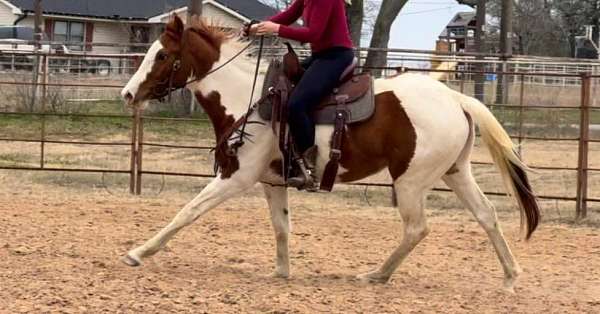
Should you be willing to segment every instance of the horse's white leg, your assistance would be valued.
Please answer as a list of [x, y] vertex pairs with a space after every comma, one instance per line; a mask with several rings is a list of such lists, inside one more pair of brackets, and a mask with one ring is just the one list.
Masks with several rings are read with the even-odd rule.
[[172, 221], [157, 234], [141, 246], [129, 251], [122, 261], [131, 266], [137, 266], [141, 264], [141, 259], [153, 255], [166, 245], [167, 242], [180, 230], [184, 227], [192, 223], [201, 216], [224, 201], [244, 191], [253, 185], [253, 181], [239, 181], [232, 178], [223, 180], [217, 177], [208, 185], [203, 189], [201, 193], [190, 202], [176, 215]]
[[290, 230], [290, 213], [288, 207], [288, 195], [286, 187], [273, 186], [266, 184], [264, 184], [266, 199], [270, 208], [271, 219], [275, 234], [276, 242], [276, 258], [277, 258], [274, 276], [278, 277], [289, 278], [289, 263], [288, 242]]
[[398, 200], [398, 208], [403, 220], [404, 227], [403, 238], [400, 244], [382, 266], [372, 272], [358, 276], [359, 279], [369, 282], [387, 282], [395, 270], [417, 245], [429, 232], [423, 207], [423, 201], [424, 189], [416, 187], [410, 184], [401, 184], [397, 181], [394, 185], [394, 189]]
[[453, 190], [465, 205], [473, 214], [479, 223], [487, 233], [496, 251], [504, 271], [504, 288], [509, 291], [514, 292], [514, 285], [520, 273], [522, 272], [509, 247], [504, 237], [498, 222], [495, 209], [491, 203], [480, 189], [472, 175], [471, 168], [469, 163], [462, 163], [462, 165], [457, 167], [458, 172], [443, 177], [444, 182]]

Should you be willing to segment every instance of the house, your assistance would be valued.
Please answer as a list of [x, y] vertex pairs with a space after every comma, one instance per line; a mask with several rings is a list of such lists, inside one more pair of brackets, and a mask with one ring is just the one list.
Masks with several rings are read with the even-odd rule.
[[[95, 53], [119, 53], [135, 51], [135, 48], [87, 45], [85, 44], [103, 43], [108, 44], [149, 43], [156, 39], [172, 14], [177, 14], [185, 19], [189, 0], [43, 0], [42, 4], [43, 8], [43, 30], [49, 40], [70, 43], [70, 48], [76, 50], [84, 50]], [[203, 0], [203, 16], [216, 22], [223, 27], [236, 28], [241, 28], [244, 23], [254, 19], [264, 19], [275, 14], [276, 10], [255, 0]], [[0, 25], [17, 25], [34, 27], [34, 0], [0, 0]]]
[[474, 48], [474, 38], [476, 27], [476, 17], [475, 12], [459, 12], [453, 17], [439, 36], [438, 40], [436, 43], [436, 50], [440, 51], [455, 52], [472, 52]]

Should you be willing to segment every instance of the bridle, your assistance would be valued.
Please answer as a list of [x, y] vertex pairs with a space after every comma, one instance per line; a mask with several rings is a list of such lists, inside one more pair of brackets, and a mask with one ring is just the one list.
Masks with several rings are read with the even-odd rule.
[[[181, 68], [181, 64], [182, 62], [180, 57], [176, 58], [171, 68], [170, 75], [165, 80], [158, 82], [152, 91], [152, 97], [162, 102], [166, 96], [169, 103], [171, 102], [171, 95], [174, 91], [185, 88], [191, 84], [199, 81], [220, 70], [236, 59], [252, 46], [257, 40], [253, 39], [238, 52], [224, 63], [202, 75], [197, 76], [193, 79], [189, 80], [181, 86], [173, 87], [174, 77]], [[255, 75], [251, 99], [252, 99], [254, 92], [254, 88], [258, 75], [258, 66], [262, 55], [263, 41], [264, 37], [260, 35], [260, 43], [259, 56], [257, 62], [257, 69]], [[251, 26], [260, 22], [256, 20], [253, 20], [244, 26], [244, 34], [249, 35]]]
[[[182, 61], [179, 57], [175, 59], [171, 68], [170, 74], [168, 78], [158, 83], [153, 89], [153, 98], [163, 100], [165, 96], [168, 96], [168, 101], [171, 102], [171, 92], [184, 88], [193, 83], [199, 81], [212, 74], [222, 69], [241, 55], [255, 43], [257, 39], [253, 39], [238, 52], [224, 63], [202, 75], [197, 76], [193, 79], [189, 80], [181, 86], [177, 87], [173, 86], [174, 77], [181, 68]], [[228, 141], [233, 133], [236, 132], [240, 135], [231, 145], [226, 152], [227, 155], [232, 156], [236, 155], [239, 148], [245, 144], [244, 139], [247, 135], [245, 131], [247, 124], [253, 123], [247, 120], [255, 109], [252, 102], [254, 95], [258, 79], [264, 44], [264, 36], [259, 36], [259, 48], [254, 77], [249, 103], [246, 113], [242, 117], [236, 121], [232, 127], [231, 134], [225, 138], [218, 139], [217, 147], [224, 143], [221, 141]], [[251, 26], [260, 22], [256, 20], [253, 20], [244, 27], [244, 35], [249, 36]]]

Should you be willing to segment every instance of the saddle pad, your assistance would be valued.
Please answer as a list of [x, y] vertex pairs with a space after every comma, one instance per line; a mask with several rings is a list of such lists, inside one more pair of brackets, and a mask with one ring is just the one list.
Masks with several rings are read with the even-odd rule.
[[[348, 114], [346, 123], [350, 124], [364, 121], [370, 118], [373, 114], [375, 110], [373, 81], [372, 77], [368, 77], [368, 90], [361, 96], [350, 100], [345, 106]], [[318, 108], [312, 111], [311, 115], [315, 124], [324, 125], [333, 125], [335, 121], [336, 104], [332, 103], [332, 99], [335, 99], [335, 95], [331, 95], [322, 101]], [[261, 118], [266, 121], [271, 121], [272, 109], [272, 102], [267, 98], [259, 104], [258, 112]], [[343, 88], [339, 91], [339, 95], [343, 94], [344, 89]], [[266, 88], [262, 90], [266, 93]], [[362, 79], [360, 83], [364, 83]]]
[[[358, 98], [353, 99], [349, 99], [345, 106], [347, 113], [347, 117], [346, 124], [350, 124], [364, 121], [370, 118], [373, 114], [375, 109], [374, 98], [373, 78], [367, 77], [370, 81], [368, 82], [369, 86], [365, 94]], [[330, 100], [325, 106], [320, 106], [312, 112], [312, 117], [315, 124], [334, 124], [335, 122], [337, 105], [332, 104]], [[340, 91], [340, 95], [344, 95], [343, 91]], [[329, 96], [331, 97], [336, 98], [333, 96]]]

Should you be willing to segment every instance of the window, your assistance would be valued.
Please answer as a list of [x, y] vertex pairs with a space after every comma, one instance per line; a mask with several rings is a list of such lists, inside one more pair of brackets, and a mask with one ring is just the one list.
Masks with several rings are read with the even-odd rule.
[[70, 49], [77, 50], [82, 50], [84, 41], [85, 33], [85, 27], [84, 23], [78, 22], [56, 21], [55, 20], [53, 30], [53, 40], [60, 42], [67, 42], [76, 45], [69, 46]]

